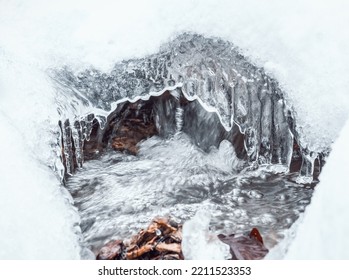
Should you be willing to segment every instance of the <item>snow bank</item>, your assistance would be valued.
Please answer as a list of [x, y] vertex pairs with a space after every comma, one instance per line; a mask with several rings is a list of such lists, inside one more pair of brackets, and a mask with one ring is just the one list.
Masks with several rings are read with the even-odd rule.
[[0, 168], [1, 172], [0, 205], [0, 223], [1, 227], [0, 236], [0, 259], [75, 259], [80, 258], [80, 247], [77, 236], [72, 227], [72, 221], [78, 222], [75, 212], [67, 206], [67, 200], [64, 199], [59, 183], [47, 167], [37, 164], [36, 158], [28, 155], [27, 146], [23, 144], [23, 135], [13, 126], [9, 124], [9, 120], [0, 112], [0, 131], [5, 132], [0, 138], [1, 154]]

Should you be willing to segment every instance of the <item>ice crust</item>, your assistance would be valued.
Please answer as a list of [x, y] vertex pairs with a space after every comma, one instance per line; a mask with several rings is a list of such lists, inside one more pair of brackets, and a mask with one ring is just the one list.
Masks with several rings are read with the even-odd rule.
[[185, 259], [190, 260], [223, 260], [231, 258], [230, 247], [226, 244], [220, 241], [217, 236], [209, 232], [210, 213], [202, 209], [195, 214], [195, 215], [192, 219], [187, 221], [183, 226], [183, 230], [182, 249]]

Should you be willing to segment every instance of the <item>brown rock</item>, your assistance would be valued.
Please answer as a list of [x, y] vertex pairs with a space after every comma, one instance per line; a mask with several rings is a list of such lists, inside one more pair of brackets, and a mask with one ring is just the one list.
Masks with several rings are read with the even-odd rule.
[[120, 240], [114, 240], [116, 241], [111, 241], [106, 244], [106, 245], [102, 247], [99, 253], [96, 258], [98, 260], [112, 260], [119, 259], [123, 249], [123, 242]]
[[126, 137], [117, 137], [113, 138], [112, 146], [115, 150], [122, 151], [127, 151], [132, 154], [135, 155], [138, 153], [138, 147], [136, 146], [138, 142], [135, 139]]
[[171, 243], [167, 244], [162, 242], [158, 244], [153, 248], [161, 252], [173, 252], [179, 254], [181, 253], [181, 244], [175, 243]]
[[141, 247], [142, 248], [137, 249], [136, 247], [132, 248], [132, 250], [126, 253], [126, 259], [129, 260], [137, 259], [143, 255], [153, 250], [153, 245], [151, 244], [146, 244]]
[[161, 257], [163, 258], [160, 259], [165, 260], [183, 260], [183, 256], [182, 256], [179, 254], [167, 254]]
[[132, 238], [128, 247], [127, 248], [127, 259], [137, 259], [141, 258], [146, 259], [163, 259], [165, 255], [170, 254], [177, 253], [178, 257], [183, 259], [181, 251], [181, 227], [175, 228], [177, 227], [172, 226], [167, 218], [155, 218], [151, 223], [146, 230], [141, 230], [137, 235]]
[[129, 119], [123, 121], [120, 125], [116, 132], [116, 137], [113, 138], [111, 144], [114, 149], [120, 151], [126, 151], [130, 153], [135, 155], [138, 153], [138, 149], [137, 144], [141, 141], [156, 134], [156, 129], [154, 124], [150, 122], [146, 123], [142, 122], [142, 120], [138, 119]]

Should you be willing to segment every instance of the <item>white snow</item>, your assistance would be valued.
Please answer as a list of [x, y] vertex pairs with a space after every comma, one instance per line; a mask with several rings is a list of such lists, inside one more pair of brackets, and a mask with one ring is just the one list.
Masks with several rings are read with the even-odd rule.
[[5, 132], [0, 138], [1, 153], [0, 168], [1, 172], [0, 205], [0, 259], [80, 259], [80, 245], [72, 227], [72, 221], [78, 221], [76, 214], [68, 205], [63, 196], [57, 180], [47, 167], [37, 164], [36, 159], [28, 155], [27, 148], [23, 141], [24, 137], [14, 126], [10, 125], [7, 117], [0, 113], [0, 131]]
[[[105, 70], [109, 69], [118, 60], [142, 56], [158, 51], [160, 45], [183, 31], [193, 31], [209, 36], [219, 36], [234, 43], [257, 65], [264, 66], [271, 75], [277, 78], [288, 94], [289, 102], [296, 108], [298, 125], [303, 126], [302, 141], [315, 151], [327, 146], [335, 139], [348, 116], [349, 108], [348, 90], [349, 86], [349, 35], [347, 31], [349, 20], [349, 2], [338, 0], [325, 1], [313, 0], [261, 1], [255, 0], [215, 1], [182, 0], [165, 2], [160, 0], [140, 1], [133, 0], [121, 1], [67, 1], [22, 0], [18, 1], [2, 1], [0, 12], [0, 81], [1, 145], [3, 149], [0, 160], [2, 183], [0, 206], [1, 217], [0, 246], [1, 250], [0, 257], [25, 258], [77, 258], [76, 241], [71, 229], [74, 219], [65, 217], [70, 210], [57, 193], [58, 183], [49, 170], [43, 169], [42, 165], [54, 165], [50, 146], [53, 140], [50, 129], [56, 130], [57, 113], [55, 103], [55, 91], [45, 75], [46, 69], [68, 65], [80, 70], [90, 64]], [[13, 252], [14, 244], [24, 244], [20, 251]], [[322, 224], [333, 217], [323, 215]], [[344, 196], [339, 193], [332, 192], [333, 197]], [[56, 248], [51, 240], [51, 236], [55, 237]], [[338, 218], [343, 217], [345, 212], [341, 212]], [[321, 203], [326, 207], [327, 199]]]

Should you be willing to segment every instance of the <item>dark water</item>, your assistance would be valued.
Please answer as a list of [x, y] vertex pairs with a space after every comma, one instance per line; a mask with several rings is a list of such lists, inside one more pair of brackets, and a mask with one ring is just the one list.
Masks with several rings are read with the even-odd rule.
[[162, 139], [155, 136], [139, 144], [140, 153], [136, 156], [110, 150], [94, 160], [88, 161], [76, 174], [68, 180], [67, 187], [72, 194], [81, 216], [81, 226], [86, 243], [92, 250], [96, 250], [110, 239], [128, 237], [146, 226], [156, 216], [172, 216], [183, 222], [191, 218], [200, 208], [211, 212], [211, 231], [218, 233], [237, 233], [249, 230], [253, 227], [259, 228], [266, 241], [266, 245], [270, 248], [282, 239], [286, 230], [293, 224], [309, 203], [313, 190], [295, 183], [291, 174], [284, 175], [282, 166], [267, 165], [253, 171], [242, 169], [243, 164], [236, 156], [229, 141], [223, 141], [218, 149], [213, 147], [209, 152], [205, 152], [192, 143], [185, 133], [179, 133], [170, 139]]

